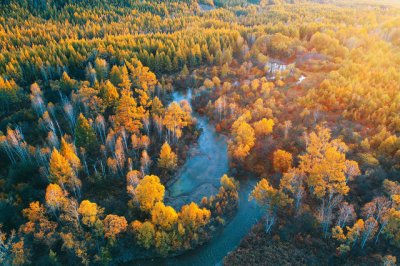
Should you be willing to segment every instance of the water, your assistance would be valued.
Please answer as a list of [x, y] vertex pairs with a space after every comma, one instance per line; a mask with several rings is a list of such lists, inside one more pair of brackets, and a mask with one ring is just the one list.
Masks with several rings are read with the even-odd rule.
[[242, 180], [240, 183], [239, 198], [239, 206], [236, 214], [226, 227], [209, 242], [191, 251], [189, 251], [183, 255], [173, 258], [167, 259], [165, 262], [166, 265], [222, 265], [223, 258], [231, 251], [233, 251], [239, 244], [242, 239], [261, 216], [260, 208], [253, 202], [248, 202], [248, 197], [256, 182], [255, 180]]
[[[172, 206], [177, 207], [192, 201], [197, 201], [203, 196], [209, 196], [216, 193], [219, 186], [220, 177], [229, 171], [227, 151], [227, 138], [215, 132], [214, 126], [209, 123], [208, 119], [195, 113], [193, 115], [198, 120], [198, 127], [203, 129], [198, 141], [198, 145], [194, 146], [190, 149], [191, 156], [187, 159], [181, 170], [178, 173], [178, 177], [174, 183], [169, 185], [167, 189], [169, 196], [166, 201]], [[139, 265], [221, 265], [224, 257], [238, 246], [241, 240], [261, 216], [261, 212], [254, 202], [248, 202], [249, 194], [256, 183], [256, 179], [240, 179], [238, 212], [229, 222], [212, 240], [192, 250], [188, 251], [184, 254], [173, 258], [159, 259], [139, 263]], [[186, 94], [175, 92], [173, 95], [173, 100], [178, 102], [182, 100], [186, 100], [190, 101], [192, 97], [192, 93], [189, 89]]]
[[[228, 172], [229, 167], [228, 162], [226, 137], [222, 135], [217, 134], [213, 125], [211, 125], [206, 117], [197, 115], [195, 112], [193, 115], [197, 121], [197, 127], [203, 130], [198, 140], [198, 144], [191, 147], [189, 151], [189, 155], [186, 161], [177, 174], [178, 176], [174, 183], [168, 185], [168, 195], [167, 202], [171, 205], [179, 209], [184, 204], [190, 203], [192, 201], [199, 202], [202, 197], [216, 194], [220, 185], [219, 182], [221, 176]], [[174, 101], [188, 100], [189, 104], [193, 93], [190, 90], [185, 94], [174, 92], [173, 97]]]

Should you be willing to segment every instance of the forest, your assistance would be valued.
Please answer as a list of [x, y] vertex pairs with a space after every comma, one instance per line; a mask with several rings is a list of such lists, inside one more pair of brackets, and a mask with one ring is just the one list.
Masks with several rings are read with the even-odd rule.
[[396, 0], [159, 0], [0, 0], [0, 265], [347, 265], [396, 265], [400, 254], [400, 3]]

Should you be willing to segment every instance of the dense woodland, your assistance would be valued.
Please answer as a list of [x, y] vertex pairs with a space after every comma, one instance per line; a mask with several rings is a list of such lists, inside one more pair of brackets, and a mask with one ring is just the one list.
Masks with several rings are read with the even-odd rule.
[[[225, 258], [225, 265], [284, 264], [353, 264], [396, 265], [400, 244], [400, 5], [395, 2], [369, 1], [199, 0], [154, 1], [130, 0], [83, 1], [65, 0], [0, 0], [0, 265], [107, 265], [161, 257], [179, 256], [217, 237], [237, 211], [241, 179], [256, 178], [258, 182], [247, 198], [263, 209], [263, 215], [238, 247]], [[166, 193], [202, 132], [197, 124], [194, 112], [208, 118], [218, 133], [228, 138], [229, 171], [220, 178], [220, 191], [199, 201], [176, 207]], [[171, 93], [189, 88], [194, 92], [194, 100], [174, 102]]]

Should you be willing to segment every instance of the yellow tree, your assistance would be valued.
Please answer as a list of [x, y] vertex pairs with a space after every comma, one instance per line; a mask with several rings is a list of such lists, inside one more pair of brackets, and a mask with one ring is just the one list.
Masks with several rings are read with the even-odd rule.
[[306, 174], [306, 182], [312, 192], [322, 203], [320, 216], [323, 224], [323, 230], [326, 236], [333, 217], [332, 214], [333, 209], [341, 202], [343, 196], [348, 194], [349, 188], [347, 185], [347, 179], [346, 175], [348, 170], [353, 168], [347, 167], [349, 161], [346, 160], [345, 153], [348, 148], [341, 140], [337, 139], [332, 140], [330, 130], [324, 127], [317, 127], [317, 131], [310, 134], [308, 138], [309, 142], [306, 150], [306, 154], [299, 156], [300, 160], [300, 170]]
[[98, 153], [98, 150], [99, 146], [95, 131], [91, 125], [88, 119], [86, 119], [84, 115], [81, 113], [78, 118], [77, 121], [75, 129], [75, 146], [80, 148], [84, 148], [88, 153], [92, 155]]
[[103, 222], [104, 226], [104, 229], [105, 237], [110, 239], [113, 241], [115, 241], [117, 235], [126, 231], [128, 225], [126, 220], [124, 216], [120, 216], [111, 214], [106, 216]]
[[177, 156], [172, 150], [168, 142], [166, 142], [161, 146], [160, 156], [158, 160], [158, 166], [161, 168], [168, 170], [172, 170], [176, 168], [177, 166]]
[[391, 208], [388, 213], [387, 218], [387, 224], [384, 229], [384, 233], [392, 242], [395, 246], [400, 247], [400, 210], [399, 210], [395, 208]]
[[204, 226], [209, 222], [210, 216], [211, 215], [210, 211], [205, 208], [199, 208], [197, 204], [193, 202], [188, 205], [183, 205], [179, 214], [179, 218], [183, 225], [194, 230], [196, 230], [203, 226]]
[[[235, 211], [238, 205], [238, 201], [239, 197], [238, 192], [238, 184], [233, 177], [229, 177], [225, 173], [220, 180], [220, 186], [218, 194], [210, 200], [211, 206], [215, 208], [215, 212], [219, 215], [225, 215], [231, 213]], [[207, 202], [202, 202], [205, 203]]]
[[204, 226], [209, 222], [210, 216], [211, 215], [210, 211], [205, 208], [199, 208], [197, 204], [193, 202], [188, 205], [183, 205], [179, 214], [179, 219], [185, 227], [190, 228], [194, 230], [196, 230], [203, 226]]
[[364, 222], [362, 219], [358, 219], [354, 224], [352, 227], [347, 227], [346, 226], [347, 230], [346, 238], [348, 242], [354, 245], [356, 244], [361, 235], [364, 230]]
[[164, 116], [163, 123], [166, 127], [168, 130], [169, 134], [171, 134], [171, 132], [174, 139], [178, 139], [181, 137], [183, 128], [189, 125], [187, 112], [184, 111], [178, 103], [174, 102], [169, 105], [169, 106], [166, 111]]
[[127, 65], [125, 65], [120, 68], [119, 79], [120, 83], [117, 85], [121, 88], [125, 90], [130, 90], [132, 84], [130, 80], [128, 70], [126, 66]]
[[154, 116], [161, 116], [164, 112], [164, 107], [162, 103], [158, 97], [156, 96], [155, 96], [152, 102], [151, 109], [151, 114]]
[[[199, 229], [203, 227], [209, 223], [211, 215], [211, 213], [208, 209], [204, 208], [199, 208], [196, 203], [193, 202], [188, 205], [183, 205], [179, 214], [179, 222], [182, 227], [180, 231], [185, 233], [184, 238], [185, 236], [185, 241], [189, 243], [194, 240], [197, 240], [197, 234]], [[187, 246], [191, 245], [183, 243]]]
[[132, 85], [137, 88], [143, 89], [145, 91], [152, 90], [157, 83], [157, 79], [155, 74], [154, 73], [150, 71], [149, 67], [145, 67], [139, 60], [135, 59], [133, 59], [131, 63], [127, 63], [127, 66], [131, 72], [130, 77], [133, 83]]
[[73, 145], [66, 142], [64, 138], [61, 138], [61, 144], [60, 153], [70, 164], [73, 168], [76, 174], [81, 168], [81, 162], [78, 156], [76, 154]]
[[301, 202], [303, 197], [304, 197], [305, 192], [304, 179], [304, 174], [299, 171], [298, 169], [294, 168], [295, 169], [290, 169], [288, 172], [283, 174], [283, 176], [280, 181], [280, 189], [286, 193], [290, 194], [294, 199], [295, 201], [295, 209], [296, 213], [298, 212], [301, 206]]
[[156, 203], [163, 201], [165, 191], [165, 187], [160, 183], [160, 179], [154, 175], [147, 175], [140, 181], [135, 190], [135, 196], [141, 210], [146, 212], [150, 212], [153, 208]]
[[253, 126], [254, 126], [255, 134], [260, 137], [265, 136], [271, 133], [272, 133], [275, 122], [271, 119], [269, 119], [263, 118], [262, 120], [255, 122]]
[[29, 208], [24, 209], [22, 213], [28, 220], [28, 222], [20, 226], [20, 232], [23, 232], [25, 236], [29, 235], [33, 236], [35, 240], [42, 241], [50, 247], [56, 240], [56, 236], [55, 231], [58, 224], [55, 222], [51, 221], [50, 222], [46, 216], [46, 210], [43, 205], [41, 205], [38, 201], [30, 203]]
[[63, 207], [63, 206], [66, 202], [66, 193], [62, 190], [60, 186], [56, 184], [49, 184], [46, 189], [45, 199], [46, 203], [46, 205], [57, 217], [56, 213], [59, 209]]
[[178, 215], [175, 210], [175, 209], [169, 206], [165, 206], [162, 202], [157, 202], [151, 212], [151, 216], [152, 222], [155, 226], [159, 226], [162, 230], [168, 231], [171, 230], [176, 223], [178, 219]]
[[98, 207], [96, 203], [93, 203], [88, 200], [84, 200], [80, 203], [79, 207], [78, 212], [82, 217], [82, 223], [90, 227], [96, 224], [99, 220], [99, 215], [102, 214], [102, 209]]
[[266, 179], [262, 179], [262, 180], [258, 182], [254, 189], [251, 193], [249, 199], [251, 200], [255, 200], [261, 207], [265, 208], [266, 214], [266, 221], [265, 228], [267, 233], [271, 232], [272, 227], [275, 223], [277, 210], [282, 207], [284, 207], [292, 203], [293, 200], [291, 199], [284, 193], [280, 190], [273, 188]]
[[349, 189], [346, 183], [346, 160], [344, 152], [347, 151], [347, 147], [343, 142], [338, 139], [331, 140], [330, 130], [323, 127], [318, 127], [316, 132], [312, 132], [309, 136], [309, 143], [306, 150], [306, 154], [299, 156], [300, 160], [300, 169], [307, 174], [306, 182], [313, 192], [318, 198], [322, 198], [328, 193], [338, 193], [344, 195], [348, 193]]
[[135, 92], [137, 93], [139, 101], [140, 106], [142, 106], [147, 109], [148, 108], [151, 106], [152, 102], [151, 98], [150, 97], [146, 91], [142, 89], [136, 89]]
[[118, 86], [122, 81], [121, 74], [122, 76], [120, 68], [116, 65], [114, 65], [111, 69], [110, 73], [109, 78], [111, 82], [114, 86]]
[[290, 169], [292, 168], [292, 163], [293, 161], [292, 154], [283, 150], [277, 149], [273, 154], [273, 165], [274, 169], [276, 172], [285, 173]]
[[228, 144], [228, 148], [229, 152], [233, 158], [240, 160], [244, 160], [245, 157], [249, 154], [255, 143], [255, 138], [254, 129], [246, 122], [247, 118], [241, 117], [233, 123], [231, 131], [232, 131], [232, 140]]
[[29, 208], [24, 209], [22, 212], [24, 216], [25, 217], [30, 221], [36, 222], [37, 221], [41, 220], [45, 215], [45, 208], [37, 201], [33, 202], [32, 201], [29, 205]]
[[120, 99], [116, 109], [115, 120], [115, 125], [119, 128], [125, 128], [128, 132], [133, 133], [139, 133], [139, 130], [143, 127], [142, 120], [145, 114], [145, 109], [141, 106], [138, 107], [136, 100], [132, 96], [130, 90], [123, 90], [122, 95]]
[[19, 266], [30, 264], [29, 257], [29, 253], [28, 253], [26, 248], [25, 247], [24, 238], [23, 238], [20, 240], [12, 244], [12, 265]]
[[103, 84], [102, 85], [100, 91], [100, 96], [102, 99], [106, 107], [110, 108], [114, 108], [117, 104], [119, 97], [119, 95], [116, 87], [108, 80]]
[[74, 171], [67, 159], [63, 156], [54, 148], [51, 156], [49, 165], [50, 181], [60, 184], [63, 189], [68, 188], [74, 192], [76, 197], [80, 197], [80, 192], [81, 182], [76, 176]]

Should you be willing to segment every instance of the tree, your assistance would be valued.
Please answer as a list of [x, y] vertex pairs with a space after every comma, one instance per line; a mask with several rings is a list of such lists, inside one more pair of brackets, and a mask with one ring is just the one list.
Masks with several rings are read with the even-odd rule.
[[103, 84], [101, 85], [100, 94], [100, 96], [104, 103], [106, 107], [111, 108], [115, 108], [118, 102], [119, 96], [119, 94], [116, 87], [108, 80]]
[[384, 229], [384, 233], [392, 242], [396, 247], [400, 247], [400, 211], [392, 207], [389, 211], [388, 215], [388, 219], [386, 227]]
[[205, 87], [209, 89], [210, 89], [214, 88], [214, 84], [215, 85], [213, 81], [207, 78], [207, 79], [204, 80], [203, 85]]
[[138, 243], [145, 248], [148, 249], [155, 244], [155, 230], [154, 226], [151, 222], [147, 221], [143, 223], [139, 221], [136, 220], [132, 223], [132, 227], [135, 233]]
[[113, 241], [115, 241], [117, 235], [121, 233], [126, 231], [128, 225], [126, 220], [125, 217], [111, 214], [110, 214], [105, 217], [105, 218], [103, 222], [104, 223], [104, 227], [105, 237], [110, 239]]
[[131, 82], [129, 76], [128, 70], [125, 64], [124, 66], [122, 66], [120, 70], [120, 74], [119, 79], [120, 77], [120, 83], [117, 85], [121, 88], [127, 91], [130, 91], [132, 83]]
[[37, 200], [36, 202], [32, 202], [29, 204], [29, 208], [24, 209], [22, 213], [28, 220], [34, 222], [38, 221], [44, 217], [45, 213], [45, 209]]
[[233, 124], [231, 129], [232, 133], [232, 140], [228, 144], [228, 149], [230, 153], [235, 159], [242, 160], [249, 154], [255, 143], [255, 138], [254, 129], [245, 121], [246, 119], [242, 116], [236, 120]]
[[306, 154], [299, 156], [300, 160], [300, 170], [306, 174], [306, 181], [312, 192], [321, 202], [320, 216], [322, 221], [324, 234], [326, 236], [330, 224], [332, 220], [332, 211], [341, 201], [343, 196], [348, 194], [349, 188], [346, 181], [346, 174], [347, 172], [345, 152], [348, 148], [343, 142], [338, 139], [331, 139], [330, 130], [324, 127], [317, 127], [317, 131], [310, 134], [308, 138], [309, 142], [306, 150]]
[[197, 232], [199, 228], [200, 228], [204, 226], [209, 223], [211, 215], [210, 211], [208, 209], [204, 208], [199, 208], [197, 204], [193, 202], [188, 205], [183, 205], [179, 214], [179, 221], [181, 222], [185, 229], [186, 229], [193, 233]]
[[163, 120], [163, 124], [165, 125], [168, 130], [168, 132], [171, 132], [174, 138], [174, 139], [178, 139], [181, 137], [182, 133], [182, 129], [190, 124], [190, 121], [188, 121], [188, 116], [190, 117], [190, 113], [189, 115], [184, 111], [178, 103], [174, 102], [168, 106], [168, 107]]
[[382, 260], [383, 264], [383, 266], [396, 266], [397, 258], [395, 256], [389, 255], [385, 255], [387, 256], [384, 256]]
[[75, 146], [80, 148], [84, 148], [87, 153], [91, 155], [97, 154], [98, 152], [99, 145], [97, 139], [96, 134], [94, 130], [87, 119], [86, 119], [82, 113], [81, 113], [78, 118], [77, 123], [75, 129]]
[[267, 233], [270, 232], [275, 222], [277, 210], [282, 207], [284, 207], [292, 203], [293, 200], [288, 197], [285, 193], [272, 187], [266, 179], [261, 179], [263, 180], [259, 181], [250, 195], [250, 200], [256, 200], [257, 204], [265, 208], [266, 218], [266, 223], [265, 228]]
[[9, 112], [11, 108], [13, 111], [16, 107], [20, 106], [21, 102], [23, 102], [24, 98], [23, 95], [23, 91], [16, 83], [13, 79], [8, 79], [10, 80], [4, 79], [0, 74], [0, 110], [3, 111]]
[[332, 238], [333, 238], [339, 241], [344, 242], [346, 240], [346, 236], [344, 234], [342, 227], [338, 226], [336, 226], [332, 228]]
[[263, 119], [259, 121], [254, 123], [254, 130], [257, 136], [265, 136], [273, 132], [274, 122], [272, 119], [268, 119], [264, 118]]
[[61, 143], [60, 154], [70, 163], [76, 174], [81, 168], [81, 163], [79, 158], [76, 154], [73, 145], [66, 142], [64, 138], [61, 138]]
[[122, 76], [120, 69], [117, 65], [114, 65], [111, 69], [110, 73], [109, 78], [111, 82], [114, 86], [118, 86], [122, 83], [122, 79], [121, 74]]
[[356, 176], [360, 175], [361, 173], [357, 162], [355, 161], [350, 160], [346, 160], [345, 162], [346, 170], [345, 169], [346, 177], [346, 182], [352, 181], [352, 179]]
[[162, 230], [157, 230], [155, 236], [155, 246], [157, 250], [162, 256], [166, 256], [170, 250], [172, 250], [174, 247], [174, 237], [177, 238], [175, 234], [171, 232], [167, 232]]
[[95, 70], [97, 75], [97, 79], [100, 81], [102, 81], [106, 79], [108, 74], [109, 68], [108, 69], [108, 64], [106, 60], [100, 58], [96, 58], [95, 63]]
[[75, 80], [69, 77], [69, 75], [64, 71], [60, 80], [60, 87], [61, 91], [68, 95], [69, 94], [70, 94], [73, 89], [77, 87], [78, 82]]
[[149, 70], [149, 67], [143, 66], [143, 65], [139, 60], [135, 59], [133, 59], [131, 64], [127, 62], [127, 66], [130, 71], [130, 79], [131, 77], [133, 87], [144, 90], [145, 91], [152, 90], [157, 83], [157, 79], [155, 74]]
[[308, 174], [307, 181], [308, 185], [312, 188], [315, 195], [320, 198], [324, 196], [328, 193], [337, 193], [345, 195], [348, 193], [349, 189], [346, 183], [346, 167], [345, 163], [346, 161], [344, 151], [346, 151], [347, 147], [344, 143], [337, 139], [331, 140], [330, 131], [326, 128], [319, 127], [316, 132], [311, 133], [309, 137], [309, 144], [307, 147], [307, 154], [299, 156], [300, 160], [300, 167], [304, 172]]
[[7, 237], [7, 234], [3, 232], [0, 227], [0, 263], [6, 265], [12, 265], [13, 261], [13, 247], [17, 241], [16, 238], [15, 230], [13, 230]]
[[140, 161], [143, 174], [145, 174], [148, 170], [152, 162], [152, 161], [146, 150], [144, 150], [143, 149], [142, 154]]
[[366, 243], [369, 239], [373, 238], [376, 233], [378, 229], [378, 223], [375, 219], [374, 217], [370, 217], [364, 221], [364, 230], [362, 235], [361, 248], [365, 248], [364, 247]]
[[65, 189], [68, 188], [72, 189], [76, 195], [74, 196], [80, 197], [80, 192], [81, 182], [76, 176], [74, 171], [67, 159], [63, 156], [54, 148], [50, 158], [49, 169], [50, 176], [49, 178], [52, 182], [60, 184], [61, 187]]
[[139, 204], [141, 210], [145, 212], [149, 212], [153, 209], [154, 205], [158, 202], [162, 202], [164, 197], [165, 190], [164, 186], [160, 183], [160, 179], [154, 175], [147, 175], [140, 181], [135, 190], [136, 199]]
[[168, 142], [166, 142], [162, 145], [161, 149], [160, 154], [158, 161], [158, 166], [161, 168], [168, 170], [172, 170], [176, 168], [177, 166], [177, 156], [172, 150]]
[[142, 120], [145, 114], [144, 108], [140, 106], [138, 108], [136, 101], [132, 96], [131, 90], [126, 89], [122, 91], [122, 94], [116, 109], [115, 119], [115, 123], [118, 128], [124, 128], [130, 133], [139, 133], [139, 130], [143, 127]]
[[185, 64], [182, 69], [180, 73], [180, 76], [184, 78], [185, 78], [189, 75], [189, 71], [186, 64]]
[[45, 199], [47, 207], [52, 211], [55, 216], [57, 216], [56, 211], [60, 210], [64, 205], [66, 202], [66, 193], [62, 190], [60, 186], [56, 184], [49, 184], [46, 189]]
[[238, 184], [233, 177], [228, 177], [226, 174], [221, 177], [220, 182], [220, 186], [218, 194], [214, 197], [210, 197], [209, 202], [210, 200], [212, 210], [214, 210], [216, 214], [221, 216], [224, 215], [229, 215], [233, 213], [237, 209], [238, 205], [239, 196], [238, 191]]
[[[22, 213], [28, 220], [28, 222], [24, 224], [20, 227], [20, 232], [23, 232], [24, 236], [25, 237], [32, 235], [35, 240], [45, 243], [49, 248], [57, 240], [56, 235], [56, 230], [58, 223], [51, 221], [50, 222], [46, 216], [46, 210], [43, 205], [37, 201], [30, 203], [29, 208], [24, 209]], [[54, 212], [54, 209], [51, 210]], [[51, 199], [48, 200], [51, 201]], [[48, 204], [49, 209], [50, 208]]]
[[289, 120], [288, 120], [284, 122], [284, 139], [287, 139], [288, 138], [289, 130], [292, 126], [292, 122]]
[[337, 225], [342, 228], [344, 228], [347, 224], [349, 222], [353, 222], [356, 217], [355, 211], [354, 210], [354, 206], [345, 202], [339, 207], [339, 213], [337, 221]]
[[128, 172], [126, 176], [127, 185], [130, 186], [128, 185], [135, 187], [137, 186], [142, 176], [141, 172], [136, 170], [132, 170]]
[[[33, 83], [30, 88], [31, 92], [30, 97], [32, 107], [35, 111], [39, 118], [40, 117], [41, 117], [45, 111], [45, 107], [46, 107], [45, 103], [43, 99], [43, 95], [41, 90], [38, 84], [37, 83]], [[1, 79], [0, 81], [1, 83]]]
[[285, 173], [284, 173], [282, 178], [280, 181], [280, 188], [283, 192], [291, 194], [295, 201], [295, 208], [296, 212], [298, 212], [301, 206], [301, 202], [305, 194], [304, 175], [305, 174], [301, 173], [298, 169], [292, 169]]
[[354, 224], [353, 227], [347, 227], [347, 231], [346, 238], [348, 242], [353, 244], [353, 246], [356, 244], [362, 233], [364, 229], [364, 222], [362, 219], [358, 219]]
[[82, 223], [90, 227], [94, 225], [98, 222], [99, 218], [99, 216], [102, 212], [102, 209], [98, 208], [97, 204], [93, 203], [88, 200], [84, 200], [80, 203], [78, 211], [80, 215], [82, 215]]
[[157, 96], [153, 99], [151, 107], [151, 114], [154, 116], [160, 116], [164, 114], [165, 109], [162, 103], [158, 97]]
[[25, 243], [23, 238], [20, 240], [12, 244], [12, 265], [19, 266], [25, 265], [30, 263], [29, 259], [29, 255], [28, 251], [25, 247]]
[[290, 169], [292, 168], [292, 163], [293, 161], [292, 154], [283, 150], [277, 149], [273, 154], [273, 165], [274, 169], [276, 172], [285, 173]]
[[151, 212], [151, 220], [154, 225], [159, 227], [163, 230], [167, 231], [171, 230], [177, 221], [178, 219], [178, 215], [174, 209], [175, 208], [169, 207], [171, 206], [166, 206], [161, 202], [157, 202]]

